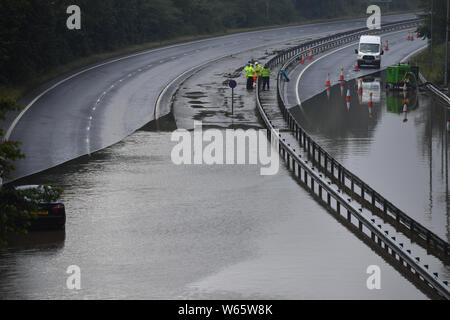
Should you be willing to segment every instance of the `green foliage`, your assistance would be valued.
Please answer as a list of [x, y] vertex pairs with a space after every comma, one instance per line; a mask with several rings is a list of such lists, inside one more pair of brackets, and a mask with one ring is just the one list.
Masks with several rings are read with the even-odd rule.
[[40, 210], [40, 203], [49, 203], [57, 200], [61, 197], [62, 190], [43, 185], [41, 188], [30, 189], [26, 190], [18, 190], [8, 187], [4, 187], [0, 189], [0, 245], [7, 245], [6, 238], [7, 233], [27, 234], [32, 221], [37, 217], [31, 213]]
[[433, 56], [431, 56], [430, 50], [425, 50], [413, 58], [412, 64], [419, 66], [421, 72], [427, 80], [438, 85], [442, 85], [444, 83], [445, 57], [445, 43], [434, 46]]
[[[0, 0], [0, 86], [23, 84], [29, 79], [36, 78], [54, 68], [84, 57], [142, 43], [165, 40], [183, 36], [209, 34], [236, 28], [249, 28], [270, 25], [285, 24], [308, 19], [326, 19], [365, 13], [370, 1], [366, 0], [188, 0], [58, 0], [51, 1], [32, 0]], [[82, 13], [82, 30], [71, 31], [66, 28], [67, 7], [73, 4], [80, 6]], [[418, 0], [397, 0], [388, 6], [390, 10], [409, 9], [414, 8]]]
[[[1, 127], [0, 129], [0, 175], [4, 178], [8, 178], [10, 174], [15, 168], [12, 162], [21, 158], [25, 157], [19, 150], [20, 143], [16, 141], [4, 141], [4, 137], [5, 133]], [[14, 99], [7, 97], [0, 96], [0, 120], [6, 120], [6, 115], [9, 111], [13, 111], [20, 110], [20, 108], [17, 104]]]
[[424, 13], [422, 16], [425, 20], [425, 23], [421, 25], [418, 29], [420, 35], [429, 39], [431, 38], [431, 12], [433, 7], [433, 44], [440, 44], [445, 43], [446, 29], [447, 4], [447, 0], [421, 0], [420, 6]]
[[[57, 200], [61, 196], [62, 190], [45, 186], [41, 188], [25, 190], [19, 190], [9, 187], [0, 186], [0, 245], [6, 244], [6, 235], [8, 232], [23, 233], [27, 233], [33, 216], [31, 213], [39, 210], [39, 203], [48, 203]], [[4, 141], [4, 132], [0, 127], [0, 172], [3, 178], [8, 177], [15, 168], [13, 164], [14, 161], [26, 157], [19, 149], [20, 143], [15, 141]], [[21, 109], [13, 99], [6, 97], [0, 96], [0, 119], [5, 121], [6, 115], [9, 111]]]

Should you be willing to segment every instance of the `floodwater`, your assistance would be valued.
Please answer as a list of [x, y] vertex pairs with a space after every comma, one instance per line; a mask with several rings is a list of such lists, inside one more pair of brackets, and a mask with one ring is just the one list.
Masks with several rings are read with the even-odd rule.
[[[292, 111], [306, 131], [310, 133], [319, 144], [345, 166], [406, 213], [447, 241], [450, 239], [449, 157], [448, 142], [450, 135], [446, 130], [447, 120], [450, 116], [450, 110], [425, 92], [410, 90], [407, 95], [408, 102], [406, 114], [403, 110], [403, 92], [385, 91], [385, 73], [383, 72], [365, 78], [362, 97], [358, 95], [354, 80], [346, 84], [343, 97], [339, 86], [332, 87], [329, 100], [325, 92], [304, 103], [301, 109], [295, 106]], [[347, 106], [345, 97], [348, 84], [351, 89], [351, 104]], [[370, 92], [373, 92], [373, 109], [369, 109]]]
[[[37, 233], [11, 240], [10, 247], [0, 250], [0, 299], [288, 299], [426, 299], [420, 291], [323, 209], [294, 180], [283, 166], [277, 176], [260, 176], [258, 166], [177, 166], [171, 163], [170, 154], [175, 143], [171, 141], [171, 131], [141, 130], [115, 146], [31, 177], [20, 183], [48, 183], [65, 189], [64, 200], [67, 210], [67, 224], [65, 233]], [[378, 265], [382, 269], [381, 290], [368, 290], [366, 269], [371, 265]], [[81, 267], [81, 290], [75, 291], [67, 289], [67, 268], [72, 265]]]

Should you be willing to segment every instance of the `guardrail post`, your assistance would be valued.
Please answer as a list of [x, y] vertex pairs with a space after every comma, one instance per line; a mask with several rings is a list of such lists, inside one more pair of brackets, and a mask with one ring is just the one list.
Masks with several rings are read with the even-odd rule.
[[308, 144], [307, 149], [308, 156], [310, 156], [311, 150], [311, 139], [308, 135], [307, 142], [307, 146]]
[[333, 179], [335, 178], [334, 171], [334, 160], [332, 157], [331, 162], [331, 175]]
[[339, 201], [337, 199], [337, 213], [340, 214], [341, 212], [341, 205]]
[[327, 203], [330, 208], [331, 206], [331, 196], [329, 192], [327, 194]]
[[372, 206], [375, 210], [376, 206], [376, 201], [375, 192], [376, 191], [372, 190]]
[[312, 143], [312, 159], [314, 164], [316, 162], [315, 155], [316, 151], [316, 147], [315, 143]]
[[322, 153], [320, 149], [318, 149], [318, 161], [319, 167], [322, 167], [322, 163], [321, 158]]
[[322, 201], [323, 199], [323, 194], [322, 187], [319, 183], [319, 196]]
[[365, 195], [364, 197], [365, 193], [364, 186], [365, 185], [361, 184], [361, 196], [362, 200], [365, 200]]

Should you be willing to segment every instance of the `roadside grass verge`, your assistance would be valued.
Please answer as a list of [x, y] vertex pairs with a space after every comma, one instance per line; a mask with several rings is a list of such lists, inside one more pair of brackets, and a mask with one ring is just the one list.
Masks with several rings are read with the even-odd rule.
[[418, 54], [412, 58], [411, 63], [419, 67], [421, 72], [427, 80], [441, 87], [444, 83], [445, 55], [445, 44], [441, 44], [433, 47], [433, 57], [430, 53], [430, 48], [428, 48]]

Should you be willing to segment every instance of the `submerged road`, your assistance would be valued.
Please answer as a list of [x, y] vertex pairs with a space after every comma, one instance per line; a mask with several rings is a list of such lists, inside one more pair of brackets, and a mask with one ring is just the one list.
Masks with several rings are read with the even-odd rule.
[[[312, 136], [315, 141], [332, 155], [339, 162], [409, 215], [447, 241], [450, 241], [450, 214], [448, 140], [449, 136], [446, 130], [446, 122], [450, 113], [449, 109], [427, 94], [410, 90], [407, 97], [409, 103], [407, 113], [403, 113], [403, 97], [397, 92], [386, 92], [385, 88], [386, 82], [384, 69], [388, 66], [399, 62], [426, 45], [425, 41], [416, 38], [413, 42], [406, 40], [407, 30], [381, 36], [383, 40], [389, 39], [390, 49], [383, 57], [381, 72], [371, 68], [365, 68], [358, 72], [353, 71], [356, 44], [335, 50], [330, 54], [325, 54], [316, 58], [316, 62], [305, 67], [299, 65], [289, 73], [293, 80], [285, 86], [285, 94], [292, 113], [303, 128]], [[447, 280], [450, 276], [450, 267], [434, 262], [435, 270]], [[341, 65], [346, 70], [344, 74], [347, 81], [342, 95], [338, 82]], [[361, 77], [365, 81], [362, 98], [358, 96], [354, 80]], [[332, 87], [328, 98], [325, 85], [328, 71], [331, 75]], [[374, 105], [372, 109], [368, 109], [369, 91], [374, 93]], [[351, 92], [351, 102], [347, 107], [345, 96], [348, 87]], [[427, 259], [434, 260], [429, 255]]]
[[[165, 86], [182, 73], [206, 62], [264, 45], [268, 45], [307, 38], [314, 35], [324, 35], [365, 26], [366, 18], [326, 23], [290, 27], [232, 35], [161, 48], [106, 62], [86, 69], [67, 78], [58, 79], [44, 87], [41, 93], [20, 102], [27, 107], [21, 117], [14, 122], [10, 118], [7, 128], [12, 122], [9, 132], [11, 140], [18, 140], [23, 143], [21, 149], [28, 157], [24, 160], [18, 161], [14, 179], [26, 176], [47, 169], [83, 155], [97, 151], [120, 141], [153, 119], [155, 112], [154, 107], [158, 96]], [[384, 23], [413, 18], [412, 14], [383, 17]]]

